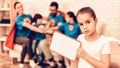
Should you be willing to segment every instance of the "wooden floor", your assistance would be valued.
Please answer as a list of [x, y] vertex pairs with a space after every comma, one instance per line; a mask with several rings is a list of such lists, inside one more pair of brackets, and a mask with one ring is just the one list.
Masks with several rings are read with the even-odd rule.
[[[112, 45], [111, 45], [111, 68], [120, 68], [120, 46], [119, 45], [116, 45], [116, 43], [111, 43]], [[9, 55], [7, 53], [2, 53], [0, 54], [0, 68], [20, 68], [18, 67], [18, 64], [12, 64], [12, 58], [9, 57]], [[25, 64], [26, 67], [25, 68], [31, 68], [28, 66], [28, 64]], [[42, 67], [36, 66], [36, 68], [41, 68]], [[43, 67], [42, 68], [43, 68]]]

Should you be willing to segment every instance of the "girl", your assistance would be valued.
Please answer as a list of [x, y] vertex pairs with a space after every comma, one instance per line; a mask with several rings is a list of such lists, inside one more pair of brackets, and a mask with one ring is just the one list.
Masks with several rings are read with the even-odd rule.
[[[34, 54], [33, 54], [34, 55], [34, 59], [36, 62], [42, 63], [44, 59], [44, 56], [40, 48], [37, 49], [39, 50], [39, 54], [37, 58], [37, 53], [36, 53], [36, 50], [41, 40], [45, 39], [46, 37], [44, 33], [39, 33], [39, 32], [33, 32], [32, 36], [33, 36], [33, 44], [32, 44], [32, 47], [33, 47], [33, 52]], [[45, 29], [45, 25], [44, 24], [42, 24], [42, 19], [43, 19], [42, 15], [39, 14], [36, 14], [34, 15], [33, 20], [34, 23], [33, 23], [34, 26], [38, 28], [43, 29], [44, 30]], [[43, 44], [44, 45], [44, 44]], [[39, 58], [39, 59], [38, 59]]]
[[81, 43], [81, 44], [77, 51], [77, 58], [79, 59], [78, 68], [109, 68], [110, 66], [110, 52], [109, 43], [107, 39], [107, 38], [102, 35], [99, 35], [96, 31], [97, 20], [94, 10], [89, 7], [85, 7], [81, 9], [80, 9], [77, 14], [77, 19], [83, 33], [83, 34], [78, 37], [78, 39]]
[[68, 36], [69, 36], [76, 39], [78, 36], [78, 35], [82, 33], [78, 24], [77, 23], [76, 17], [73, 12], [67, 12], [66, 16], [65, 17], [66, 23], [64, 23], [60, 26], [58, 28], [59, 30]]
[[[34, 35], [33, 45], [34, 47], [34, 57], [36, 54], [36, 48], [38, 48], [38, 49], [41, 54], [39, 55], [39, 59], [37, 59], [35, 60], [40, 62], [39, 63], [38, 65], [43, 66], [47, 66], [56, 67], [55, 62], [51, 53], [49, 49], [49, 45], [48, 42], [49, 42], [47, 38], [46, 37], [46, 32], [45, 32], [47, 29], [46, 24], [41, 23], [43, 22], [43, 17], [39, 14], [35, 14], [34, 19], [33, 17], [33, 22], [36, 22], [32, 24], [34, 25], [34, 26], [40, 29], [44, 30], [44, 32], [42, 33], [36, 32], [35, 31], [33, 35]], [[44, 61], [45, 59], [47, 62], [48, 63], [43, 63]]]
[[16, 30], [15, 39], [15, 43], [21, 44], [23, 47], [21, 55], [21, 57], [20, 64], [21, 62], [20, 67], [23, 67], [24, 60], [26, 53], [28, 53], [30, 61], [30, 66], [33, 67], [35, 65], [32, 59], [33, 53], [32, 55], [32, 50], [30, 38], [31, 30], [37, 32], [42, 32], [42, 30], [40, 30], [37, 28], [29, 24], [31, 24], [32, 17], [28, 14], [24, 14], [24, 13], [23, 9], [24, 11], [22, 4], [19, 2], [15, 2], [14, 7], [15, 11], [16, 9], [17, 16], [15, 20], [16, 24]]

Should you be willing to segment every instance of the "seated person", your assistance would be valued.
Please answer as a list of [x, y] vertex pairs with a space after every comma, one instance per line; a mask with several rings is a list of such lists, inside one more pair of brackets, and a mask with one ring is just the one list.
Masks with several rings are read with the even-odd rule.
[[33, 67], [35, 66], [35, 64], [33, 60], [32, 59], [33, 56], [31, 43], [30, 36], [31, 38], [30, 34], [31, 36], [31, 31], [40, 32], [40, 33], [43, 31], [31, 25], [32, 18], [31, 15], [27, 14], [24, 13], [23, 5], [19, 2], [15, 2], [14, 7], [14, 8], [16, 11], [17, 16], [15, 20], [15, 26], [16, 30], [15, 37], [15, 43], [22, 44], [23, 48], [21, 54], [20, 64], [19, 65], [21, 68], [24, 67], [24, 59], [27, 53], [28, 53], [29, 58], [30, 62], [30, 66]]
[[53, 20], [54, 22], [54, 26], [56, 26], [60, 24], [65, 22], [64, 15], [64, 13], [58, 10], [59, 5], [58, 4], [58, 3], [53, 1], [52, 3], [51, 1], [50, 8], [50, 13], [48, 17], [49, 20]]
[[[33, 49], [33, 53], [35, 62], [38, 62], [40, 64], [38, 65], [43, 65], [44, 58], [44, 54], [42, 52], [40, 48], [38, 48], [39, 52], [39, 54], [36, 53], [37, 50], [36, 50], [41, 40], [42, 40], [46, 38], [45, 34], [41, 32], [42, 33], [38, 32], [32, 32], [33, 41], [32, 45]], [[44, 30], [45, 29], [45, 25], [43, 24], [42, 23], [42, 19], [43, 17], [39, 14], [35, 14], [34, 16], [32, 25], [33, 25], [41, 30]]]
[[[34, 19], [33, 17], [33, 22], [35, 22], [31, 25], [33, 25], [40, 29], [41, 30], [43, 30], [43, 32], [39, 33], [38, 32], [34, 32], [33, 34], [34, 38], [33, 36], [34, 41], [33, 39], [33, 44], [34, 50], [33, 48], [34, 54], [34, 58], [36, 58], [36, 48], [38, 48], [39, 54], [40, 52], [39, 58], [41, 58], [40, 63], [39, 61], [39, 65], [44, 66], [48, 66], [48, 65], [52, 67], [53, 67], [57, 66], [55, 64], [55, 62], [51, 53], [49, 49], [49, 45], [48, 47], [49, 43], [48, 44], [49, 41], [46, 37], [46, 30], [47, 30], [49, 29], [45, 26], [47, 25], [42, 23], [43, 19], [43, 17], [39, 14], [35, 14]], [[43, 64], [44, 60], [46, 60], [48, 64], [44, 63]], [[36, 60], [38, 60], [37, 58]]]

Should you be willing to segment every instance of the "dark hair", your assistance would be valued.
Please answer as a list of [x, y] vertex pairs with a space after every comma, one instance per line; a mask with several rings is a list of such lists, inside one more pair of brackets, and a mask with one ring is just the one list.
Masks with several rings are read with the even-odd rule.
[[93, 9], [89, 7], [83, 7], [85, 8], [81, 8], [77, 13], [77, 17], [79, 13], [83, 13], [81, 14], [85, 13], [88, 13], [92, 16], [94, 20], [96, 19], [96, 15]]
[[14, 9], [16, 9], [16, 5], [21, 2], [15, 2], [14, 5]]
[[55, 6], [56, 8], [57, 9], [58, 9], [58, 5], [59, 6], [57, 2], [53, 1], [54, 2], [51, 2], [50, 6]]
[[67, 15], [72, 18], [73, 18], [74, 22], [77, 23], [77, 20], [75, 14], [73, 12], [69, 11], [68, 13], [67, 11]]
[[42, 15], [37, 13], [38, 14], [35, 14], [33, 18], [33, 22], [37, 22], [37, 19], [42, 19], [43, 18]]

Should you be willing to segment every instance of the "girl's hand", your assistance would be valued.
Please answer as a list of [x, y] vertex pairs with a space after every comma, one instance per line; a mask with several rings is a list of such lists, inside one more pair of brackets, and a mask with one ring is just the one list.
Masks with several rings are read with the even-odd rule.
[[51, 44], [52, 40], [52, 38], [49, 38], [49, 39], [48, 43]]
[[44, 33], [46, 29], [45, 30], [45, 26], [41, 25], [38, 27], [42, 34], [43, 33]]
[[53, 34], [54, 31], [50, 29], [48, 29], [44, 32], [47, 34]]
[[62, 24], [62, 22], [59, 22], [57, 26], [61, 26]]
[[39, 29], [44, 31], [45, 30], [45, 26], [41, 25], [38, 27]]
[[81, 45], [80, 46], [77, 51], [77, 58], [81, 58], [79, 57], [83, 58], [87, 56], [87, 52], [83, 49]]

